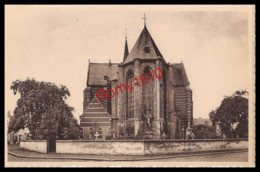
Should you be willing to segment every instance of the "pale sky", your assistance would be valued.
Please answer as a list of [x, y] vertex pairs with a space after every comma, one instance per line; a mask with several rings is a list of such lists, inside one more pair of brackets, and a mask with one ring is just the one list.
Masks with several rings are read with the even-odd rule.
[[66, 102], [75, 109], [73, 113], [78, 120], [83, 111], [83, 91], [86, 85], [88, 66], [88, 59], [92, 62], [108, 62], [110, 58], [112, 62], [121, 62], [123, 58], [124, 46], [124, 34], [126, 27], [128, 32], [128, 43], [130, 52], [144, 26], [142, 18], [145, 11], [147, 19], [147, 27], [154, 40], [166, 61], [172, 63], [179, 63], [183, 61], [190, 82], [190, 86], [193, 91], [193, 114], [194, 118], [202, 117], [207, 118], [210, 111], [219, 106], [224, 95], [231, 95], [234, 91], [242, 89], [249, 90], [251, 80], [249, 76], [250, 70], [248, 51], [248, 7], [241, 10], [231, 6], [220, 10], [220, 6], [214, 7], [205, 6], [195, 8], [191, 6], [96, 6], [46, 6], [12, 6], [5, 6], [5, 111], [10, 110], [12, 114], [19, 96], [15, 96], [10, 88], [12, 81], [18, 80], [24, 80], [28, 77], [41, 81], [52, 82], [58, 85], [67, 85], [71, 95]]

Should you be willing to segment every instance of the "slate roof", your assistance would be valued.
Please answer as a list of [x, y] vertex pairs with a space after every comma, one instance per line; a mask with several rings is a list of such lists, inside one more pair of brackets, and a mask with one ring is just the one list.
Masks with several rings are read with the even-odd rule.
[[174, 75], [173, 80], [173, 84], [174, 86], [178, 86], [189, 85], [189, 81], [184, 67], [183, 63], [176, 63], [172, 64], [173, 66], [173, 73]]
[[87, 80], [87, 84], [88, 86], [95, 85], [103, 85], [101, 86], [107, 85], [107, 81], [105, 79], [104, 81], [104, 76], [108, 76], [110, 80], [117, 79], [117, 74], [118, 68], [119, 63], [89, 63], [88, 73]]
[[[134, 46], [127, 57], [124, 62], [124, 64], [132, 61], [136, 58], [145, 59], [157, 59], [159, 55], [161, 58], [163, 57], [161, 53], [155, 43], [148, 30], [146, 26], [144, 26], [144, 28], [141, 33]], [[145, 45], [150, 47], [150, 51], [149, 53], [145, 53], [144, 50]]]

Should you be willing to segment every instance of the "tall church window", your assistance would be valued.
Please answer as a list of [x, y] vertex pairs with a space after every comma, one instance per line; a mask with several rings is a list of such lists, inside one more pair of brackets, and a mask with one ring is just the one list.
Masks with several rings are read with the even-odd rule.
[[[134, 118], [134, 91], [132, 88], [132, 93], [128, 87], [126, 88], [128, 89], [126, 93], [127, 97], [127, 114], [126, 112], [127, 116], [126, 115], [127, 119], [130, 118]], [[129, 71], [127, 75], [127, 83], [130, 87], [131, 83], [131, 80], [133, 83], [134, 75], [132, 71]]]
[[152, 72], [152, 70], [148, 67], [146, 67], [143, 73], [147, 75], [146, 76], [149, 80], [148, 84], [144, 84], [143, 87], [142, 91], [143, 95], [142, 94], [143, 100], [143, 115], [145, 116], [154, 114], [153, 113], [153, 81], [151, 75], [147, 74], [150, 72]]

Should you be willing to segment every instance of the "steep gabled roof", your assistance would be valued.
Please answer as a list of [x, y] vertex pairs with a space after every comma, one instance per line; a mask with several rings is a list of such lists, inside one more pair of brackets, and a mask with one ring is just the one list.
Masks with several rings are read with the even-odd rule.
[[[134, 46], [132, 49], [124, 62], [125, 63], [131, 62], [132, 61], [136, 58], [145, 59], [157, 59], [158, 57], [158, 56], [162, 58], [163, 57], [161, 53], [155, 43], [148, 30], [146, 26], [144, 26], [144, 28], [141, 33]], [[145, 52], [144, 47], [148, 47], [150, 48], [150, 52], [148, 53]]]
[[95, 85], [103, 85], [101, 86], [107, 85], [107, 81], [105, 79], [104, 81], [104, 76], [108, 76], [110, 80], [116, 79], [117, 75], [118, 67], [119, 63], [90, 63], [89, 65], [87, 83], [88, 86]]
[[172, 64], [173, 66], [173, 75], [174, 73], [173, 81], [173, 85], [176, 86], [180, 86], [189, 85], [189, 81], [184, 67], [183, 63], [176, 63]]

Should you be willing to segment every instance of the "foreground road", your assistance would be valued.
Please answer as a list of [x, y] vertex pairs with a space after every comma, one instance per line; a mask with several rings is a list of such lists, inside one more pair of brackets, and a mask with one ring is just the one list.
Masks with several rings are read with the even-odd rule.
[[163, 159], [159, 160], [153, 160], [151, 161], [169, 162], [176, 162], [180, 161], [182, 162], [191, 161], [195, 162], [195, 161], [199, 162], [200, 161], [217, 162], [247, 162], [248, 160], [248, 152], [239, 152], [237, 153], [230, 153], [220, 154], [210, 155], [194, 156], [178, 158]]
[[[191, 161], [195, 162], [195, 161], [199, 162], [200, 161], [219, 162], [244, 162], [248, 161], [248, 152], [240, 152], [236, 153], [226, 153], [222, 154], [206, 155], [193, 156], [177, 158], [162, 159], [152, 160], [147, 160], [150, 162], [177, 162], [179, 161], [184, 162]], [[43, 159], [25, 158], [20, 158], [12, 155], [8, 155], [8, 161], [25, 162], [36, 162], [34, 161], [40, 162], [44, 162], [48, 161], [53, 162], [59, 162], [63, 161], [68, 162], [83, 162], [88, 160], [75, 160], [57, 159]], [[87, 161], [90, 162], [92, 161]]]

